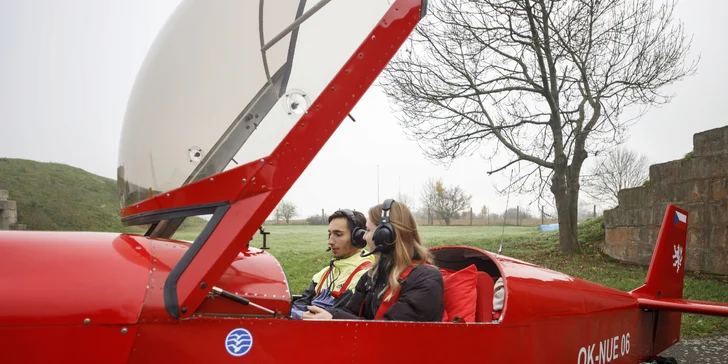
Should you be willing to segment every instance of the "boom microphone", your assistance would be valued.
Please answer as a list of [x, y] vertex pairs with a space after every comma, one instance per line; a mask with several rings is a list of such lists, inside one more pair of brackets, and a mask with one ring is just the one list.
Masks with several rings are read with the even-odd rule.
[[362, 257], [366, 257], [370, 255], [374, 254], [378, 252], [382, 252], [386, 250], [387, 249], [382, 246], [380, 245], [381, 246], [377, 246], [370, 252], [366, 253], [365, 249], [361, 251], [360, 256]]

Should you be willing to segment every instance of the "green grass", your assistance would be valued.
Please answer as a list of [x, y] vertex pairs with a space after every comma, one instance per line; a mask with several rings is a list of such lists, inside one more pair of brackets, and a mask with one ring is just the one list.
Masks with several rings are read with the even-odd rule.
[[119, 206], [116, 196], [116, 181], [95, 175], [78, 168], [56, 163], [47, 163], [18, 159], [0, 158], [0, 189], [9, 190], [9, 199], [17, 201], [18, 223], [25, 224], [28, 230], [77, 231], [120, 231], [124, 229], [119, 219]]
[[[629, 291], [643, 284], [648, 268], [617, 261], [601, 253], [597, 247], [604, 237], [603, 219], [597, 218], [582, 223], [579, 227], [583, 253], [575, 255], [564, 255], [558, 248], [558, 236], [556, 232], [539, 232], [533, 227], [506, 227], [503, 242], [503, 254], [623, 291]], [[285, 225], [271, 225], [265, 228], [271, 232], [267, 241], [271, 253], [280, 261], [285, 270], [294, 294], [300, 294], [308, 285], [313, 274], [326, 265], [330, 258], [330, 253], [325, 252], [327, 235], [325, 226]], [[502, 227], [488, 226], [421, 226], [420, 231], [426, 246], [447, 245], [464, 245], [477, 247], [494, 252], [498, 250]], [[728, 302], [728, 277], [688, 273], [685, 280], [684, 298], [722, 302]], [[728, 333], [728, 319], [702, 315], [682, 314], [682, 336], [689, 337]], [[194, 240], [196, 232], [190, 230], [176, 234], [177, 239]], [[262, 237], [257, 233], [250, 246], [262, 247]]]
[[[8, 190], [10, 200], [16, 200], [19, 224], [25, 224], [27, 230], [64, 231], [119, 231], [139, 233], [145, 230], [139, 227], [123, 227], [119, 217], [119, 205], [116, 192], [117, 184], [115, 180], [99, 176], [75, 167], [56, 163], [46, 163], [20, 159], [0, 158], [0, 189]], [[183, 226], [189, 229], [201, 229], [205, 222], [200, 217], [187, 220]]]

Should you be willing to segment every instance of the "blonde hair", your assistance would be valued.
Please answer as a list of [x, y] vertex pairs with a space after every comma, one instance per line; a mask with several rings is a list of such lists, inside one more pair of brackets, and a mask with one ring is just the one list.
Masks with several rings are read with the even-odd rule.
[[[429, 261], [429, 252], [427, 248], [423, 246], [417, 227], [415, 219], [409, 208], [403, 204], [397, 201], [393, 202], [389, 211], [390, 223], [394, 229], [395, 235], [394, 250], [383, 254], [391, 254], [393, 263], [389, 269], [387, 283], [379, 295], [383, 294], [389, 288], [391, 288], [390, 294], [383, 298], [385, 302], [390, 300], [399, 290], [402, 287], [398, 280], [399, 275], [408, 267], [412, 265], [420, 265]], [[371, 207], [368, 213], [370, 221], [375, 225], [379, 225], [382, 213], [382, 204]], [[368, 271], [369, 275], [376, 280], [376, 276], [382, 262], [383, 255], [380, 256]], [[418, 260], [414, 260], [415, 256]], [[381, 267], [385, 269], [388, 267]]]

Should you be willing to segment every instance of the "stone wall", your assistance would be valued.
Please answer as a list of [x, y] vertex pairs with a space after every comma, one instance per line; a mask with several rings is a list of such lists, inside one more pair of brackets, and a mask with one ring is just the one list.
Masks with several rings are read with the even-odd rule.
[[0, 230], [25, 230], [25, 224], [17, 224], [17, 206], [16, 201], [9, 200], [9, 194], [7, 190], [0, 190]]
[[606, 254], [618, 259], [646, 265], [650, 262], [667, 204], [671, 203], [688, 211], [688, 239], [686, 253], [686, 269], [728, 275], [728, 126], [695, 134], [693, 138], [694, 150], [692, 157], [650, 166], [650, 183], [646, 186], [622, 190], [618, 194], [619, 207], [604, 212], [606, 234], [604, 250]]
[[8, 200], [9, 198], [9, 194], [7, 190], [0, 190], [0, 230], [8, 230], [12, 228], [17, 222], [17, 211], [16, 202]]

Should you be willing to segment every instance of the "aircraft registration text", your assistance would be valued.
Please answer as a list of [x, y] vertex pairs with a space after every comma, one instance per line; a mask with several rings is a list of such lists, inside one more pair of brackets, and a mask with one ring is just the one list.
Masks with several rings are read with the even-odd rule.
[[609, 363], [628, 354], [630, 350], [630, 333], [625, 333], [627, 334], [618, 335], [587, 346], [581, 347], [578, 353], [578, 364], [602, 364]]

